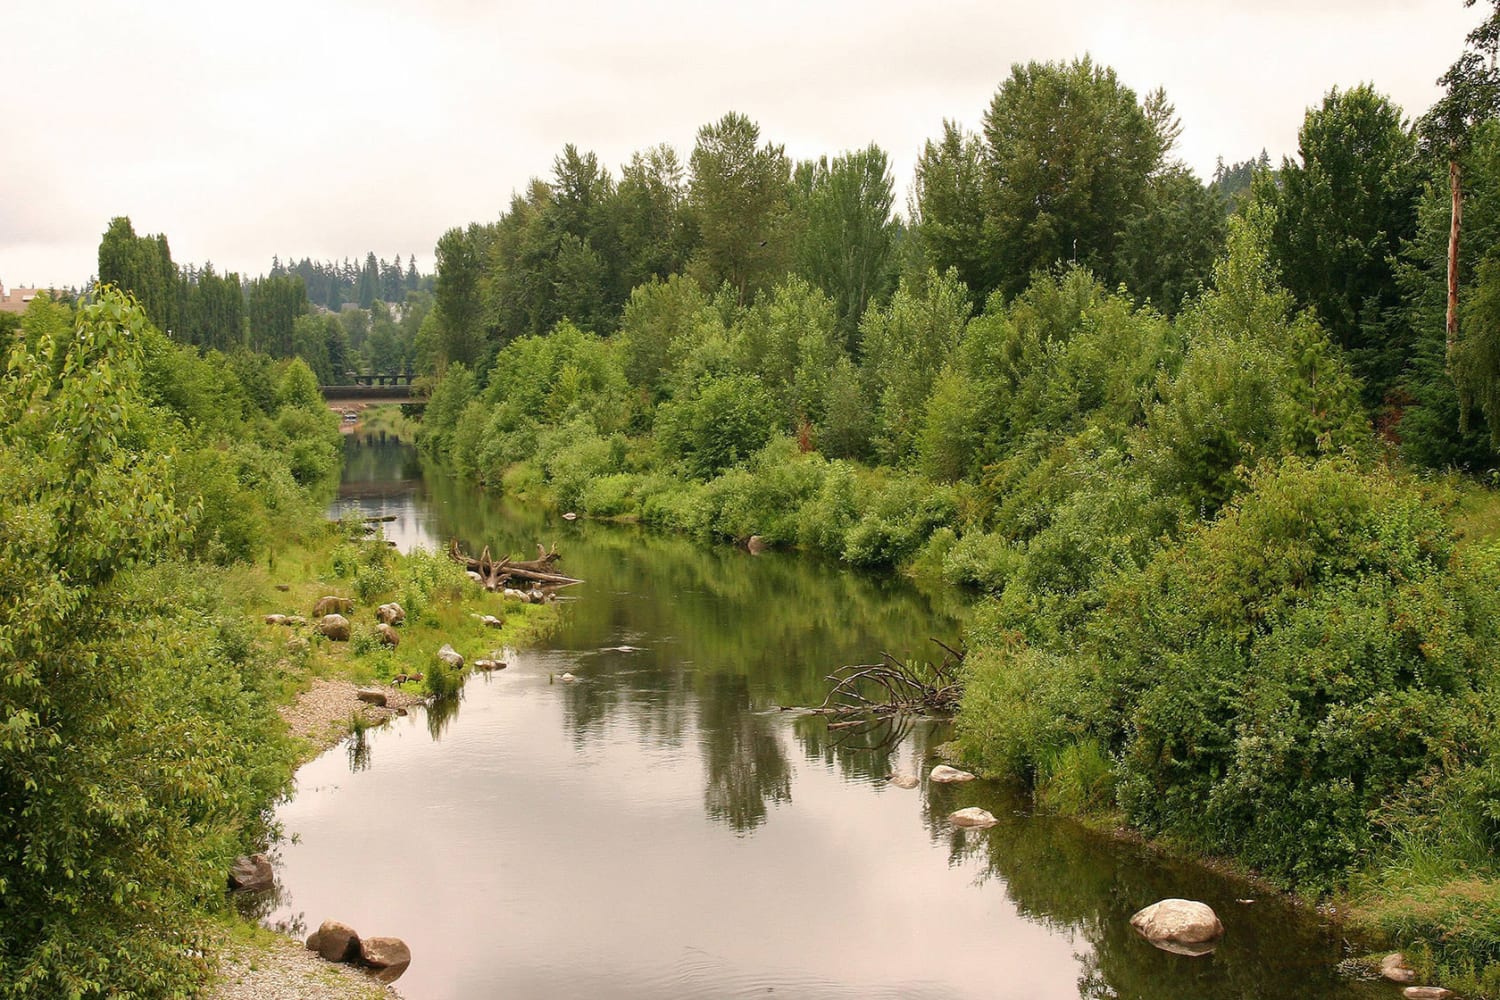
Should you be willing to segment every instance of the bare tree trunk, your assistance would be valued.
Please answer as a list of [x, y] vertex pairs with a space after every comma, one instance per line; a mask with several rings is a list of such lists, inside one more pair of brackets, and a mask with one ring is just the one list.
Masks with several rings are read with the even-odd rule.
[[1453, 364], [1459, 341], [1458, 316], [1459, 292], [1459, 243], [1462, 218], [1462, 201], [1460, 168], [1456, 158], [1450, 160], [1451, 218], [1448, 252], [1447, 287], [1446, 338], [1445, 365], [1451, 377], [1453, 370]]

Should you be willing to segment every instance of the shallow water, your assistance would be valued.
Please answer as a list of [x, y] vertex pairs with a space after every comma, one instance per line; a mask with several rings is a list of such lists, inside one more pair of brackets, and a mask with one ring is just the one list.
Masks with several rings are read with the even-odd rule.
[[[566, 572], [587, 579], [546, 648], [510, 654], [507, 671], [470, 680], [455, 713], [412, 715], [303, 767], [296, 797], [278, 812], [289, 837], [279, 850], [282, 903], [272, 920], [308, 930], [329, 917], [409, 942], [415, 959], [398, 987], [409, 1000], [469, 1000], [494, 997], [941, 997], [1132, 998], [1387, 997], [1389, 987], [1343, 981], [1333, 970], [1345, 950], [1333, 931], [1273, 898], [1244, 904], [1245, 886], [1028, 811], [1002, 788], [984, 781], [945, 786], [926, 781], [944, 727], [919, 725], [892, 747], [850, 751], [833, 746], [823, 719], [780, 708], [819, 703], [829, 669], [879, 656], [938, 653], [928, 637], [956, 640], [964, 610], [948, 595], [778, 552], [760, 556], [643, 531], [525, 513], [422, 466], [403, 445], [350, 441], [349, 490], [367, 513], [397, 513], [389, 534], [404, 547], [457, 537], [472, 549], [528, 554], [536, 541], [557, 542]], [[1215, 906], [1229, 931], [1217, 953], [1198, 959], [1161, 952], [1136, 937], [1126, 922], [1133, 911], [1166, 895], [1199, 898]], [[986, 832], [954, 830], [946, 815], [968, 804], [989, 808], [1002, 822]], [[921, 787], [906, 792], [885, 782], [894, 769], [924, 775]]]

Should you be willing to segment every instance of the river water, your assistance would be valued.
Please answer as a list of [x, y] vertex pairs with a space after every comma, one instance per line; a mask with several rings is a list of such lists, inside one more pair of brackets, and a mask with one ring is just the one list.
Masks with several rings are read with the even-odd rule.
[[[940, 786], [926, 781], [945, 727], [918, 725], [891, 747], [836, 747], [822, 719], [782, 708], [820, 703], [831, 668], [891, 654], [929, 656], [958, 638], [965, 609], [951, 592], [925, 593], [903, 580], [854, 573], [803, 556], [704, 546], [676, 536], [523, 511], [430, 468], [400, 443], [350, 437], [341, 503], [398, 517], [384, 528], [401, 547], [462, 543], [520, 555], [556, 541], [566, 572], [582, 578], [559, 631], [541, 648], [512, 654], [507, 671], [471, 678], [455, 711], [434, 719], [421, 712], [369, 733], [357, 753], [336, 748], [298, 772], [296, 796], [277, 813], [289, 839], [279, 847], [280, 906], [271, 919], [296, 931], [339, 918], [366, 934], [403, 937], [415, 958], [397, 987], [410, 1000], [478, 1000], [484, 998], [888, 997], [893, 998], [1375, 998], [1395, 995], [1389, 985], [1348, 982], [1334, 970], [1347, 949], [1333, 930], [1275, 898], [1256, 898], [1244, 885], [1042, 815], [992, 782]], [[1162, 952], [1134, 935], [1127, 920], [1137, 908], [1171, 895], [1206, 900], [1228, 929], [1216, 953], [1198, 959]], [[946, 815], [969, 804], [988, 808], [1001, 822], [985, 832], [954, 829]], [[898, 769], [924, 776], [920, 788], [902, 791], [885, 780]]]

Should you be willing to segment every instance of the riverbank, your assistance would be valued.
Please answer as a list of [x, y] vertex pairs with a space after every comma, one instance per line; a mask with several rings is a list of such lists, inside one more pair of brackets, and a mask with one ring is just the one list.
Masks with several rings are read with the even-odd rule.
[[[228, 613], [247, 624], [247, 641], [275, 662], [270, 699], [294, 746], [283, 776], [288, 785], [296, 768], [365, 729], [454, 698], [476, 659], [504, 659], [508, 650], [535, 642], [557, 623], [556, 607], [508, 601], [477, 586], [447, 556], [423, 550], [400, 554], [376, 535], [366, 536], [358, 525], [334, 526], [277, 550], [265, 563], [241, 564], [218, 571]], [[312, 998], [316, 1000], [362, 1000], [399, 995], [352, 968], [324, 963], [298, 943], [226, 914], [211, 933], [216, 979], [206, 996], [213, 1000]], [[343, 603], [348, 638], [338, 642], [320, 633], [315, 608], [329, 596]], [[404, 615], [389, 632], [396, 644], [384, 639], [376, 611], [388, 604], [399, 604]], [[458, 670], [437, 657], [443, 645], [458, 650], [468, 663]]]

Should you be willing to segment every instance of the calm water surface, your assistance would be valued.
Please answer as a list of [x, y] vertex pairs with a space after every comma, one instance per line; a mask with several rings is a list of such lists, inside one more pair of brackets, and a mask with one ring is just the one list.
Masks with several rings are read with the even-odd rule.
[[[661, 998], [692, 997], [1137, 998], [1390, 997], [1388, 987], [1344, 981], [1333, 970], [1345, 950], [1335, 933], [1271, 898], [1240, 904], [1247, 888], [1041, 816], [986, 781], [946, 787], [926, 782], [944, 728], [921, 725], [888, 750], [835, 748], [821, 719], [780, 708], [819, 703], [830, 668], [890, 653], [928, 655], [930, 636], [955, 641], [964, 611], [945, 596], [781, 553], [755, 556], [634, 529], [559, 519], [512, 508], [421, 464], [404, 445], [350, 439], [343, 503], [397, 516], [387, 533], [403, 547], [458, 538], [470, 548], [529, 555], [536, 541], [557, 542], [566, 571], [587, 580], [546, 648], [511, 654], [507, 671], [471, 679], [455, 712], [412, 715], [302, 768], [296, 796], [278, 812], [290, 840], [280, 848], [281, 905], [271, 919], [306, 930], [330, 918], [408, 941], [415, 959], [398, 987], [409, 1000], [475, 1000], [496, 997]], [[1158, 898], [1182, 895], [1209, 901], [1229, 928], [1217, 953], [1197, 960], [1156, 950], [1128, 929], [1129, 914]], [[988, 832], [954, 830], [945, 816], [969, 804], [989, 808], [1002, 822]], [[906, 792], [885, 782], [894, 769], [923, 774], [922, 787]]]

